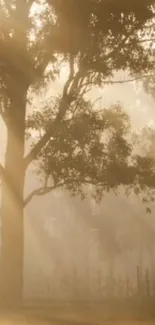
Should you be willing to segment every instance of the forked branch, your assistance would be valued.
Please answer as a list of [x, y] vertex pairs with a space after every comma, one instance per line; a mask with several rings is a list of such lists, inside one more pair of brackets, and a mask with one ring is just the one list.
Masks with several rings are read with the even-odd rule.
[[[35, 190], [29, 194], [26, 198], [24, 202], [24, 208], [28, 205], [35, 196], [42, 196], [49, 193], [50, 192], [55, 189], [58, 188], [58, 187], [52, 186], [44, 186], [46, 187], [41, 187]], [[61, 184], [59, 187], [61, 186], [63, 185]]]
[[72, 58], [71, 57], [70, 64], [70, 74], [68, 79], [64, 87], [63, 92], [62, 99], [61, 99], [58, 113], [54, 122], [52, 121], [50, 126], [46, 133], [43, 136], [32, 149], [26, 157], [24, 162], [25, 164], [25, 170], [26, 170], [29, 164], [34, 160], [35, 160], [42, 149], [46, 144], [49, 140], [57, 131], [60, 125], [60, 123], [64, 117], [66, 112], [68, 109], [73, 99], [71, 95], [74, 91], [76, 88], [78, 81], [80, 77], [80, 73], [78, 72], [74, 77], [74, 65], [73, 67], [74, 62]]

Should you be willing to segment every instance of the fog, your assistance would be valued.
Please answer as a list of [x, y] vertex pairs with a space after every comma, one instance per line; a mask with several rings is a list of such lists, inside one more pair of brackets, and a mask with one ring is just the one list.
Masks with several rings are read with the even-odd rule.
[[[144, 205], [139, 198], [133, 195], [128, 197], [124, 194], [124, 190], [122, 188], [117, 196], [111, 192], [106, 194], [99, 205], [90, 196], [87, 200], [83, 201], [78, 197], [73, 197], [66, 191], [56, 190], [43, 197], [35, 197], [28, 206], [25, 212], [25, 244], [24, 275], [25, 281], [24, 292], [25, 298], [41, 298], [66, 299], [75, 297], [98, 297], [98, 281], [102, 282], [101, 287], [104, 287], [107, 277], [110, 274], [118, 280], [125, 281], [128, 277], [132, 283], [134, 291], [136, 284], [136, 270], [138, 265], [141, 269], [144, 277], [148, 266], [151, 278], [153, 273], [154, 265], [153, 259], [154, 255], [154, 205], [151, 206], [152, 212], [150, 215], [146, 214]], [[129, 113], [133, 128], [138, 130], [149, 124], [154, 124], [154, 101], [144, 92], [140, 83], [125, 83], [112, 86], [107, 86], [103, 89], [94, 89], [90, 95], [95, 98], [101, 97], [100, 104], [106, 107], [119, 101], [124, 108]], [[28, 170], [25, 193], [28, 193], [39, 186], [39, 180], [34, 171]], [[4, 126], [1, 126], [1, 133], [2, 145], [0, 148], [1, 162], [4, 158], [6, 139]], [[59, 82], [52, 90], [56, 91], [61, 89], [63, 83]], [[42, 99], [43, 98], [36, 99], [37, 105]], [[120, 78], [119, 74], [115, 80]], [[48, 94], [52, 94], [50, 89]]]
[[[87, 200], [83, 201], [78, 197], [73, 197], [66, 191], [56, 190], [43, 197], [34, 198], [25, 211], [25, 240], [24, 275], [25, 282], [24, 293], [25, 298], [37, 298], [68, 299], [90, 297], [98, 297], [98, 288], [101, 280], [100, 287], [104, 287], [107, 276], [111, 275], [118, 280], [126, 281], [128, 277], [133, 284], [133, 291], [136, 284], [136, 269], [139, 265], [144, 275], [148, 266], [152, 278], [154, 267], [153, 259], [155, 252], [154, 248], [155, 240], [154, 206], [151, 206], [152, 211], [151, 215], [146, 214], [145, 208], [140, 199], [133, 195], [128, 198], [124, 193], [123, 187], [117, 196], [113, 193], [106, 194], [101, 203], [97, 203], [89, 196]], [[130, 82], [111, 86], [106, 86], [102, 89], [93, 89], [89, 95], [95, 99], [100, 98], [99, 103], [100, 107], [107, 107], [115, 103], [119, 102], [129, 114], [133, 128], [139, 130], [149, 124], [154, 125], [155, 120], [154, 101], [144, 91], [141, 83]], [[39, 179], [33, 170], [29, 169], [27, 175], [25, 193], [29, 193], [40, 185]], [[59, 82], [50, 87], [46, 94], [48, 99], [52, 94], [61, 91], [68, 70], [64, 69]], [[1, 121], [1, 136], [0, 159], [4, 160], [6, 140], [5, 128]], [[36, 107], [40, 107], [44, 98], [41, 96], [34, 99]], [[114, 78], [118, 81], [129, 77], [118, 73]], [[26, 151], [30, 150], [28, 145]]]

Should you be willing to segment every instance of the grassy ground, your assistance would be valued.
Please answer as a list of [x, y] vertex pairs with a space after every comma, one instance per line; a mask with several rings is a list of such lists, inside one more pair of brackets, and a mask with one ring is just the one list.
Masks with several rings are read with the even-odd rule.
[[106, 321], [101, 319], [96, 320], [91, 320], [90, 322], [76, 319], [76, 320], [67, 319], [59, 318], [59, 320], [54, 319], [48, 315], [48, 320], [45, 316], [45, 318], [37, 318], [31, 315], [28, 316], [20, 313], [9, 313], [11, 314], [0, 315], [0, 325], [59, 325], [57, 324], [64, 325], [68, 325], [66, 324], [73, 325], [86, 325], [84, 324], [91, 325], [114, 325], [112, 324], [121, 325], [155, 325], [155, 321], [133, 321], [135, 320], [129, 321]]
[[0, 325], [100, 325], [104, 324], [110, 325], [115, 323], [117, 325], [131, 325], [129, 324], [138, 325], [142, 324], [145, 325], [155, 325], [155, 301], [151, 302], [136, 302], [131, 304], [122, 302], [120, 304], [112, 303], [102, 303], [94, 305], [80, 305], [76, 304], [61, 306], [51, 306], [29, 307], [19, 311], [5, 312], [1, 310], [0, 317]]
[[75, 325], [85, 325], [83, 324], [92, 325], [114, 325], [112, 324], [121, 325], [147, 325], [155, 325], [155, 321], [149, 321], [151, 322], [143, 321], [145, 322], [139, 321], [106, 321], [101, 319], [100, 321], [92, 321], [91, 319], [91, 323], [87, 322], [87, 323], [82, 321], [76, 320], [77, 321], [66, 320], [64, 323], [64, 320], [60, 320], [59, 318], [59, 322], [52, 318], [52, 317], [47, 320], [45, 317], [45, 319], [41, 319], [32, 317], [28, 317], [24, 315], [20, 314], [12, 314], [8, 315], [1, 315], [0, 318], [0, 325], [59, 325], [57, 324], [64, 325], [70, 324]]

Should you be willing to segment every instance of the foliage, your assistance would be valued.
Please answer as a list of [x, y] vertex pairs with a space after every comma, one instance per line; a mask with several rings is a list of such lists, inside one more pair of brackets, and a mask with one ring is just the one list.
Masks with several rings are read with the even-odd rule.
[[[124, 70], [129, 74], [140, 76], [147, 73], [152, 69], [154, 58], [154, 50], [152, 46], [146, 47], [144, 38], [147, 33], [148, 25], [152, 23], [155, 12], [154, 0], [136, 0], [46, 0], [0, 0], [0, 114], [5, 123], [7, 131], [7, 142], [4, 166], [0, 163], [0, 173], [2, 179], [1, 226], [2, 237], [0, 281], [2, 301], [14, 303], [21, 302], [23, 279], [23, 224], [24, 220], [23, 215], [24, 208], [34, 195], [43, 195], [58, 186], [64, 186], [75, 194], [84, 194], [85, 184], [93, 184], [95, 188], [95, 196], [100, 199], [104, 190], [116, 189], [120, 184], [143, 187], [139, 182], [148, 175], [144, 168], [153, 168], [148, 162], [138, 158], [132, 159], [132, 147], [127, 138], [129, 122], [125, 113], [117, 105], [110, 109], [99, 112], [94, 110], [94, 106], [88, 99], [89, 92], [93, 86], [103, 87], [107, 82], [113, 82], [113, 77], [116, 71]], [[59, 79], [62, 63], [69, 67], [68, 77], [56, 100], [51, 99], [45, 111], [42, 106], [36, 114], [33, 105], [34, 95], [41, 96], [43, 89], [50, 90], [50, 86]], [[38, 160], [39, 173], [46, 175], [45, 186], [33, 192], [25, 199], [24, 194], [24, 185], [26, 172], [29, 165]], [[24, 157], [27, 147], [27, 128], [37, 132], [36, 142], [28, 153]], [[26, 117], [30, 111], [32, 115], [26, 123]], [[147, 185], [153, 185], [147, 179]], [[52, 183], [48, 183], [49, 176]], [[142, 165], [137, 167], [137, 162]]]
[[[102, 86], [107, 82], [107, 78], [111, 80], [115, 72], [119, 70], [126, 70], [133, 74], [137, 74], [149, 71], [152, 65], [154, 51], [144, 47], [142, 40], [143, 35], [154, 16], [154, 1], [141, 1], [141, 10], [139, 10], [139, 1], [131, 1], [127, 5], [125, 0], [110, 1], [100, 0], [75, 1], [71, 0], [41, 0], [36, 2], [38, 10], [36, 12], [32, 10], [33, 1], [1, 1], [0, 49], [1, 75], [0, 85], [1, 93], [1, 114], [9, 130], [12, 121], [14, 121], [14, 133], [18, 139], [21, 129], [26, 133], [26, 128], [38, 130], [37, 142], [24, 160], [25, 169], [33, 161], [39, 158], [39, 172], [52, 177], [54, 187], [64, 185], [75, 193], [80, 191], [84, 183], [92, 183], [96, 188], [97, 197], [101, 197], [103, 189], [115, 188], [121, 184], [129, 185], [135, 181], [135, 165], [131, 165], [129, 159], [132, 153], [132, 147], [126, 139], [130, 124], [126, 115], [120, 107], [115, 106], [107, 110], [95, 111], [92, 102], [86, 99], [86, 95], [94, 85]], [[47, 107], [39, 112], [34, 112], [25, 123], [26, 109], [26, 101], [30, 92], [33, 93], [50, 86], [50, 82], [57, 79], [61, 70], [61, 63], [68, 65], [70, 71], [62, 92], [56, 100], [51, 100]]]
[[[143, 50], [143, 44], [139, 42], [138, 33], [152, 17], [153, 13], [150, 6], [154, 1], [143, 1], [139, 10], [139, 1], [131, 1], [127, 7], [124, 1], [113, 1], [108, 2], [104, 0], [100, 1], [79, 1], [75, 4], [75, 0], [59, 1], [45, 1], [43, 6], [41, 1], [36, 1], [42, 10], [32, 14], [31, 7], [34, 1], [29, 1], [25, 2], [16, 0], [16, 2], [12, 1], [1, 1], [1, 26], [0, 30], [1, 34], [1, 49], [0, 53], [1, 69], [1, 87], [3, 91], [3, 98], [10, 98], [14, 89], [11, 91], [13, 81], [16, 80], [19, 88], [21, 80], [24, 87], [29, 87], [39, 82], [45, 75], [44, 73], [47, 66], [51, 63], [50, 75], [53, 80], [59, 71], [58, 64], [58, 57], [54, 55], [59, 53], [66, 62], [71, 54], [80, 68], [81, 82], [85, 78], [90, 83], [97, 84], [101, 84], [104, 78], [113, 75], [114, 70], [125, 69], [129, 69], [135, 72], [147, 71], [149, 63], [148, 56], [149, 52]], [[7, 74], [10, 80], [8, 85], [8, 81]]]
[[[81, 100], [80, 105], [71, 119], [62, 120], [58, 133], [53, 137], [43, 149], [39, 157], [39, 161], [41, 165], [41, 171], [44, 170], [45, 174], [52, 177], [52, 181], [56, 187], [63, 183], [66, 188], [76, 192], [80, 190], [82, 184], [93, 184], [101, 195], [103, 189], [114, 188], [121, 184], [129, 184], [133, 182], [130, 167], [128, 167], [128, 160], [131, 150], [129, 143], [125, 139], [130, 125], [128, 117], [119, 106], [112, 107], [101, 111], [94, 111], [91, 106], [91, 102], [86, 102]], [[45, 133], [48, 126], [50, 111], [51, 110], [47, 109], [43, 112], [38, 112], [33, 114], [28, 120], [27, 125], [31, 130], [38, 130], [42, 129]], [[34, 123], [35, 120], [39, 121], [37, 129]]]

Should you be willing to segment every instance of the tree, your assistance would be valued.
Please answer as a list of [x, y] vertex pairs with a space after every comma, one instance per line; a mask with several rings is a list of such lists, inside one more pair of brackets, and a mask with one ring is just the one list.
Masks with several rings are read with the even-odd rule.
[[[153, 18], [153, 1], [141, 1], [141, 10], [139, 10], [139, 1], [130, 1], [129, 5], [125, 7], [126, 1], [120, 0], [114, 2], [93, 0], [87, 1], [37, 1], [36, 5], [40, 9], [35, 11], [35, 2], [31, 0], [1, 0], [0, 25], [0, 89], [1, 103], [0, 112], [7, 128], [7, 144], [4, 167], [0, 164], [0, 173], [2, 177], [1, 218], [1, 235], [2, 239], [1, 254], [1, 295], [4, 302], [16, 303], [22, 300], [23, 274], [23, 256], [24, 248], [23, 244], [24, 228], [24, 208], [28, 200], [24, 198], [24, 185], [26, 171], [29, 165], [39, 157], [49, 175], [54, 169], [53, 180], [57, 183], [72, 177], [74, 170], [74, 165], [71, 171], [67, 168], [64, 175], [61, 167], [66, 168], [66, 162], [55, 155], [55, 161], [51, 159], [55, 149], [60, 152], [64, 147], [63, 132], [66, 139], [66, 152], [72, 164], [76, 164], [77, 173], [76, 178], [76, 184], [80, 185], [87, 176], [96, 184], [100, 175], [93, 175], [90, 164], [88, 171], [84, 166], [84, 156], [86, 152], [82, 152], [82, 140], [80, 144], [80, 153], [73, 159], [72, 154], [79, 132], [84, 132], [84, 145], [91, 140], [91, 144], [88, 149], [95, 153], [96, 159], [90, 151], [89, 153], [93, 166], [97, 168], [103, 147], [101, 143], [97, 149], [99, 133], [103, 130], [104, 119], [94, 112], [92, 107], [86, 100], [86, 94], [93, 85], [102, 86], [108, 78], [112, 78], [115, 71], [122, 69], [130, 70], [133, 74], [146, 73], [150, 68], [152, 52], [144, 49], [143, 42], [139, 41], [140, 32]], [[50, 103], [51, 110], [48, 116], [50, 122], [43, 130], [43, 135], [25, 157], [27, 102], [31, 99], [30, 95], [44, 87], [50, 85], [50, 81], [55, 81], [64, 62], [68, 65], [70, 71], [62, 92], [57, 100]], [[125, 144], [123, 129], [119, 134], [115, 131], [113, 140], [121, 153], [120, 163], [126, 166], [129, 146]], [[87, 136], [85, 129], [87, 119], [90, 129]], [[106, 179], [110, 187], [118, 182]], [[68, 188], [74, 189], [73, 183], [68, 182]], [[121, 148], [122, 144], [125, 151], [125, 159]], [[111, 150], [112, 142], [110, 142], [107, 150]], [[39, 194], [47, 193], [40, 190]], [[39, 124], [39, 114], [36, 120]], [[96, 139], [93, 145], [93, 135]], [[57, 158], [59, 163], [57, 168], [56, 164]], [[121, 177], [118, 183], [123, 182]], [[115, 158], [113, 152], [111, 158]], [[46, 149], [50, 150], [48, 155]], [[85, 108], [79, 112], [80, 108]], [[123, 128], [124, 124], [120, 122]]]

